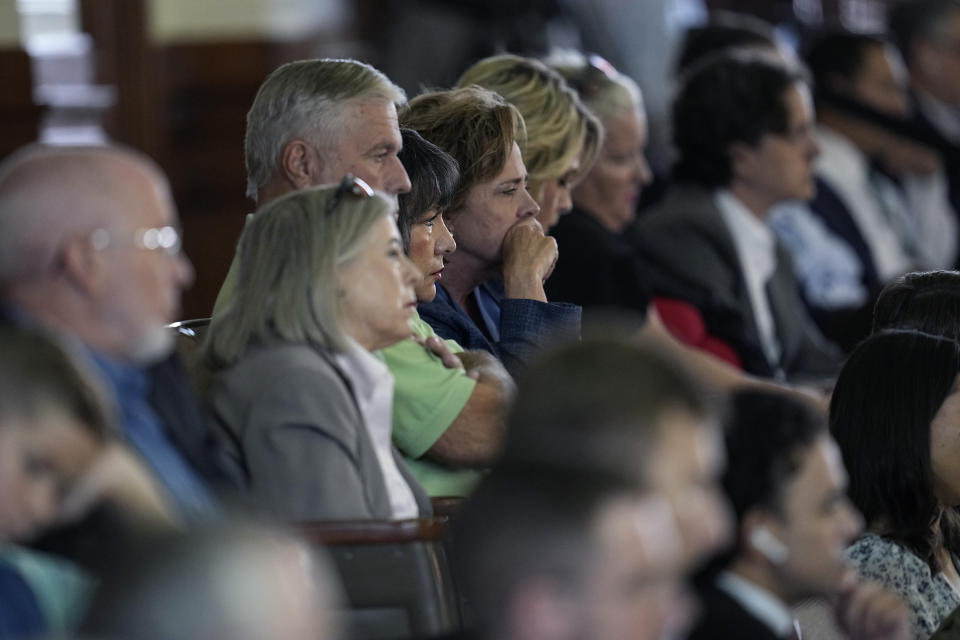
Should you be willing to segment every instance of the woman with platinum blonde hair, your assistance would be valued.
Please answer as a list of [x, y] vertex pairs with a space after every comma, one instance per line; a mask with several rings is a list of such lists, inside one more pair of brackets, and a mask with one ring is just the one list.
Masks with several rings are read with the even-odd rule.
[[645, 315], [650, 299], [649, 278], [631, 249], [620, 236], [633, 219], [641, 188], [652, 176], [644, 155], [647, 138], [646, 119], [639, 90], [633, 81], [619, 73], [602, 58], [569, 52], [554, 57], [550, 62], [572, 87], [577, 89], [585, 105], [600, 118], [605, 134], [599, 157], [573, 191], [574, 209], [552, 230], [562, 256], [548, 286], [548, 295], [589, 307], [598, 305], [630, 309]]
[[247, 488], [254, 502], [290, 520], [371, 518], [386, 519], [416, 517], [430, 512], [429, 502], [390, 444], [394, 379], [374, 352], [410, 336], [409, 321], [417, 304], [413, 287], [422, 276], [404, 254], [391, 203], [360, 180], [348, 175], [339, 186], [313, 188], [288, 194], [264, 206], [246, 227], [239, 243], [239, 275], [234, 299], [212, 321], [205, 348], [207, 360], [216, 373], [210, 388], [210, 411], [231, 452], [246, 472]]
[[477, 85], [497, 93], [518, 109], [526, 126], [527, 140], [521, 151], [524, 163], [529, 173], [529, 191], [541, 208], [537, 216], [545, 231], [550, 230], [564, 213], [572, 209], [571, 190], [592, 166], [601, 143], [602, 127], [560, 75], [538, 60], [504, 53], [481, 60], [468, 69], [458, 81], [458, 86]]
[[[632, 79], [620, 73], [602, 57], [574, 52], [555, 53], [547, 62], [578, 93], [583, 104], [598, 117], [604, 131], [603, 141], [596, 161], [573, 190], [573, 210], [550, 231], [558, 243], [559, 259], [546, 289], [550, 298], [582, 305], [587, 318], [598, 311], [605, 313], [611, 310], [633, 314], [642, 326], [641, 334], [674, 351], [692, 367], [708, 371], [711, 378], [722, 385], [742, 383], [736, 374], [726, 367], [717, 367], [711, 358], [703, 358], [697, 351], [684, 347], [665, 329], [657, 308], [651, 303], [655, 278], [623, 233], [634, 219], [639, 196], [653, 176], [644, 154], [647, 143], [647, 122], [640, 90]], [[667, 314], [666, 321], [673, 331], [695, 348], [738, 366], [739, 360], [728, 345], [706, 333], [702, 318], [693, 306], [670, 300], [659, 303]], [[677, 316], [685, 323], [678, 326]]]

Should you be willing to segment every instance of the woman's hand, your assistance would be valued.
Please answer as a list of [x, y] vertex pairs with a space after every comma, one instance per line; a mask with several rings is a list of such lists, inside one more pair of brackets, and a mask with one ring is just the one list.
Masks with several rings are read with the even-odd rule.
[[528, 218], [516, 224], [507, 231], [503, 243], [503, 263], [502, 267], [506, 297], [513, 299], [530, 299], [547, 302], [543, 284], [551, 275], [559, 254], [556, 241], [553, 237], [546, 236], [540, 223], [534, 218]]
[[835, 616], [837, 621], [846, 632], [851, 640], [910, 640], [912, 636], [908, 609], [897, 595], [873, 583], [859, 581], [852, 571], [844, 580], [835, 602]]

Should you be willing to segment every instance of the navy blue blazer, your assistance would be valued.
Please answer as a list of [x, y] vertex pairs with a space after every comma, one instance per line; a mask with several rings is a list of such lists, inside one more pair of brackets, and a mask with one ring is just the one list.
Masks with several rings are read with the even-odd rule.
[[436, 297], [432, 302], [418, 304], [418, 311], [422, 319], [432, 326], [440, 337], [453, 340], [466, 350], [485, 350], [498, 358], [512, 375], [518, 375], [536, 354], [551, 344], [579, 339], [581, 324], [581, 308], [575, 304], [543, 302], [527, 299], [507, 299], [499, 282], [489, 282], [481, 285], [487, 295], [495, 299], [500, 309], [499, 340], [494, 343], [480, 327], [475, 324], [467, 313], [450, 295], [443, 286], [438, 284]]

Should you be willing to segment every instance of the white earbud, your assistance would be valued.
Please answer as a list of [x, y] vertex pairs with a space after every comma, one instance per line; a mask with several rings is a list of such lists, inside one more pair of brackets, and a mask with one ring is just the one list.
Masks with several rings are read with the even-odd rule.
[[749, 541], [752, 546], [772, 563], [776, 565], [781, 565], [785, 563], [789, 556], [789, 550], [768, 528], [761, 526], [752, 530], [749, 537]]

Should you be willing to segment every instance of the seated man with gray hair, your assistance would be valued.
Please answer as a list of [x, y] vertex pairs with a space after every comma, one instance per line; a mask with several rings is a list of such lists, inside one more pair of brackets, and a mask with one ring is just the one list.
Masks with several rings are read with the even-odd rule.
[[[247, 194], [260, 206], [288, 192], [318, 185], [337, 183], [348, 173], [363, 180], [374, 189], [393, 197], [410, 191], [411, 182], [398, 156], [404, 143], [397, 123], [397, 106], [405, 103], [405, 93], [374, 67], [355, 60], [317, 59], [286, 63], [272, 72], [261, 86], [248, 113], [244, 152], [248, 178]], [[489, 464], [499, 445], [503, 428], [502, 407], [512, 391], [512, 382], [501, 366], [491, 358], [451, 355], [449, 347], [430, 332], [417, 338], [424, 346], [402, 341], [383, 354], [394, 376], [415, 384], [397, 382], [394, 399], [394, 437], [396, 445], [408, 458], [432, 461], [413, 469], [430, 495], [463, 495], [476, 477], [458, 470]], [[217, 300], [214, 313], [219, 316], [233, 295], [237, 263], [235, 259]]]

